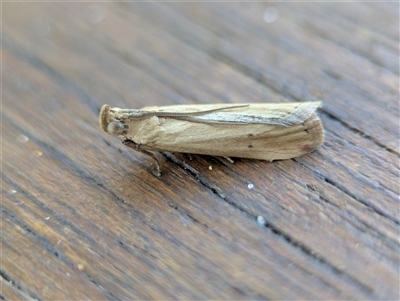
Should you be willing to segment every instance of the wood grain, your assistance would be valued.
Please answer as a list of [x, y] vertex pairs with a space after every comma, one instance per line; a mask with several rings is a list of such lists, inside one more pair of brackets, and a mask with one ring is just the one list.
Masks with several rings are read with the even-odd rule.
[[[46, 300], [119, 300], [210, 299], [231, 300], [278, 299], [339, 300], [360, 299], [399, 300], [399, 105], [398, 36], [399, 4], [386, 2], [363, 3], [84, 3], [2, 2], [2, 141], [1, 298], [5, 300], [29, 299]], [[265, 102], [294, 102], [322, 100], [324, 105], [318, 112], [325, 126], [325, 143], [318, 150], [297, 159], [273, 162], [242, 159], [232, 164], [222, 158], [174, 153], [157, 153], [164, 172], [161, 178], [152, 176], [150, 159], [127, 148], [99, 129], [97, 117], [102, 104], [130, 108], [182, 104]], [[263, 15], [271, 5], [280, 13], [274, 23], [265, 23]], [[264, 216], [265, 225], [257, 225], [257, 216]]]

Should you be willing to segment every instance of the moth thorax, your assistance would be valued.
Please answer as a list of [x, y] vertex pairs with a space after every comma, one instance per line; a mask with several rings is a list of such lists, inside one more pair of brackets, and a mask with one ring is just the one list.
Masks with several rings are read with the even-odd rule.
[[122, 135], [126, 133], [126, 130], [124, 124], [120, 121], [113, 121], [109, 123], [107, 127], [107, 131], [109, 134], [116, 135]]

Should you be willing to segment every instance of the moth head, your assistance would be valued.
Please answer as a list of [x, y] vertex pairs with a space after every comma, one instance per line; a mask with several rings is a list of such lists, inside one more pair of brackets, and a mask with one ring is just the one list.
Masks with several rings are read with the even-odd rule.
[[106, 104], [102, 106], [99, 117], [100, 127], [101, 125], [102, 130], [112, 135], [122, 135], [126, 133], [126, 128], [124, 124], [120, 121], [115, 119], [110, 121], [110, 119], [113, 119], [111, 114], [110, 113], [111, 109], [110, 109], [109, 105]]

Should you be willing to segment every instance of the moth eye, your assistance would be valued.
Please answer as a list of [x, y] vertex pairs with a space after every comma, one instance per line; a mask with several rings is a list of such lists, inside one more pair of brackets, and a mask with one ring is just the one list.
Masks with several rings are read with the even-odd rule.
[[119, 121], [113, 121], [109, 123], [107, 127], [107, 132], [114, 135], [123, 135], [125, 132], [125, 127], [123, 123]]

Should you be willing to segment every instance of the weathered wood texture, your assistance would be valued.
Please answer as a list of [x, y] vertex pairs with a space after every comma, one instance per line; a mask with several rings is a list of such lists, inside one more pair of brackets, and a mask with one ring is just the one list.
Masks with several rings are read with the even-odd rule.
[[[130, 299], [399, 299], [399, 58], [399, 3], [88, 3], [2, 2], [2, 158], [1, 299], [73, 300]], [[219, 158], [163, 153], [156, 156], [162, 161], [163, 175], [159, 179], [151, 174], [151, 159], [124, 147], [117, 139], [102, 132], [97, 119], [102, 104], [127, 108], [175, 104], [309, 101], [323, 100], [323, 107], [319, 112], [325, 126], [326, 141], [322, 147], [310, 154], [293, 160], [270, 162], [239, 159], [233, 164]], [[260, 215], [266, 219], [266, 226], [259, 226], [255, 220]], [[278, 18], [272, 23], [264, 22], [274, 17], [272, 6], [279, 12]]]

